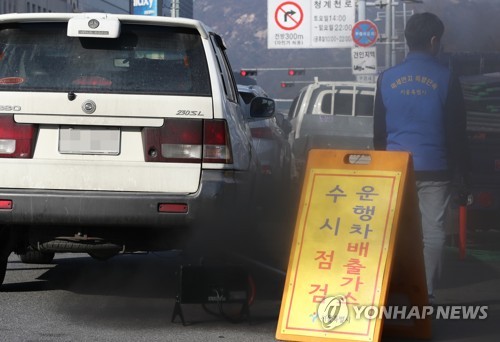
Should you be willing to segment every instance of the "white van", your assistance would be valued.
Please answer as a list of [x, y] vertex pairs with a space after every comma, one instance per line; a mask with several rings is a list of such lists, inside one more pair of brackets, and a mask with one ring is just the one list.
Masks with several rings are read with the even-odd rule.
[[[50, 261], [55, 252], [86, 252], [101, 260], [121, 252], [178, 249], [198, 229], [217, 240], [210, 227], [220, 227], [229, 216], [236, 216], [236, 210], [247, 211], [259, 164], [251, 143], [250, 131], [243, 117], [243, 109], [222, 39], [199, 21], [188, 19], [93, 13], [68, 14], [41, 13], [37, 14], [9, 14], [0, 16], [0, 195], [0, 280], [3, 280], [8, 255], [13, 251], [24, 256], [24, 261]], [[274, 101], [260, 97], [256, 106], [272, 115]]]

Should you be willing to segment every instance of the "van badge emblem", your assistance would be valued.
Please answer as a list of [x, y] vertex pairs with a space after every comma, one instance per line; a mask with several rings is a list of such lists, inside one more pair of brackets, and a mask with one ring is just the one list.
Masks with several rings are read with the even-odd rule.
[[82, 105], [82, 109], [85, 113], [90, 114], [94, 113], [96, 109], [96, 105], [94, 101], [90, 100], [86, 100]]
[[94, 29], [96, 29], [100, 25], [99, 21], [95, 19], [91, 19], [88, 23], [89, 28]]

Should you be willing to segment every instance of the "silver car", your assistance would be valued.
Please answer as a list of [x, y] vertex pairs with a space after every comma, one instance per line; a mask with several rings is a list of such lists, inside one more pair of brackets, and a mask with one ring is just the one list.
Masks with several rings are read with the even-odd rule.
[[[267, 175], [268, 183], [279, 187], [288, 186], [291, 174], [291, 148], [287, 138], [288, 133], [286, 127], [280, 126], [276, 117], [284, 115], [277, 111], [273, 116], [265, 118], [254, 118], [250, 117], [250, 107], [254, 99], [262, 97], [269, 98], [268, 94], [259, 85], [242, 85], [238, 84], [238, 90], [247, 108], [246, 114], [252, 137], [252, 143], [257, 152], [260, 160], [262, 173]], [[280, 122], [287, 121], [282, 116]]]

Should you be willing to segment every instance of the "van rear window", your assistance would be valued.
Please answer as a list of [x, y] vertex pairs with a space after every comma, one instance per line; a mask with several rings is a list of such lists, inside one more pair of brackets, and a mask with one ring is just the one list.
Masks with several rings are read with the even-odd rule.
[[201, 38], [196, 29], [126, 24], [122, 24], [120, 37], [116, 39], [82, 38], [66, 37], [67, 23], [28, 23], [14, 25], [0, 26], [0, 91], [49, 91], [101, 93], [163, 94], [198, 96], [211, 96], [208, 68]]

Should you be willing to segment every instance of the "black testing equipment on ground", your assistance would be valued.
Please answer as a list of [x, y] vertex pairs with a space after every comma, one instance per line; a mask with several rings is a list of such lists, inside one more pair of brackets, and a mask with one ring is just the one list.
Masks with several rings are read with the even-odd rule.
[[[203, 266], [181, 265], [178, 275], [178, 291], [171, 321], [174, 322], [178, 315], [183, 325], [187, 325], [186, 324], [181, 304], [201, 304], [205, 311], [209, 313], [223, 318], [234, 323], [238, 323], [246, 320], [250, 321], [250, 315], [249, 308], [250, 302], [253, 297], [255, 289], [249, 272], [241, 266]], [[237, 315], [229, 314], [225, 311], [225, 306], [231, 304], [241, 304], [241, 309]], [[208, 309], [209, 304], [216, 307], [216, 311]]]

